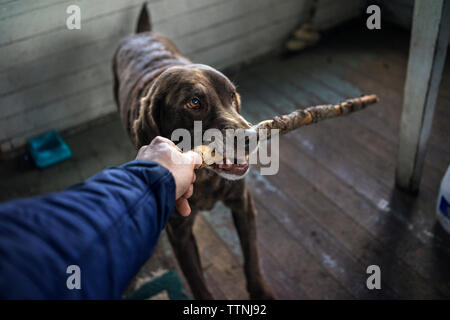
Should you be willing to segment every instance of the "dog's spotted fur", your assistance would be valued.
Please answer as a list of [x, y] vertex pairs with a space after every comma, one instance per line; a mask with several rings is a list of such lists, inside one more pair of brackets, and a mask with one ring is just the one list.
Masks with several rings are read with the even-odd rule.
[[[202, 120], [203, 130], [214, 128], [222, 130], [229, 128], [247, 129], [251, 126], [240, 114], [240, 98], [233, 83], [220, 72], [208, 66], [195, 64], [183, 57], [173, 43], [165, 37], [152, 33], [148, 21], [148, 14], [144, 5], [138, 24], [138, 33], [122, 40], [115, 54], [113, 63], [114, 77], [114, 94], [124, 126], [137, 148], [149, 143], [157, 135], [170, 138], [172, 131], [178, 128], [184, 128], [190, 131], [193, 138], [193, 120]], [[255, 220], [256, 212], [251, 195], [247, 189], [243, 179], [232, 181], [224, 179], [216, 172], [206, 168], [198, 170], [193, 195], [189, 200], [192, 211], [190, 217], [183, 217], [176, 212], [172, 214], [167, 229], [169, 238], [180, 265], [195, 297], [199, 299], [213, 299], [212, 295], [205, 284], [196, 243], [192, 230], [193, 223], [199, 210], [211, 210], [217, 201], [222, 201], [231, 209], [235, 225], [240, 238], [244, 256], [247, 287], [251, 298], [262, 299], [271, 299], [273, 295], [262, 277], [258, 258]], [[186, 107], [186, 99], [194, 96], [199, 97], [203, 106], [197, 110]]]

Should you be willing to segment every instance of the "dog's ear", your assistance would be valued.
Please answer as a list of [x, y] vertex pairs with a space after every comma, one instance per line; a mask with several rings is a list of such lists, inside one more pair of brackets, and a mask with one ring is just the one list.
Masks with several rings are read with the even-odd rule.
[[140, 103], [140, 107], [139, 116], [134, 122], [133, 127], [133, 132], [137, 149], [145, 145], [148, 145], [156, 136], [160, 135], [160, 130], [156, 122], [159, 117], [159, 112], [161, 108], [162, 98], [158, 94], [157, 90], [157, 86], [153, 85], [150, 89], [147, 95], [141, 99]]

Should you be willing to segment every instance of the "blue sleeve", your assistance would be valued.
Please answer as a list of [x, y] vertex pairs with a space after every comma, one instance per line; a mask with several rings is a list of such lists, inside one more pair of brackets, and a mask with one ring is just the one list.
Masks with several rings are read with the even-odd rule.
[[[119, 298], [132, 278], [153, 252], [161, 231], [166, 225], [175, 203], [175, 184], [172, 174], [166, 169], [154, 162], [133, 161], [119, 167], [107, 169], [87, 180], [64, 191], [32, 198], [11, 201], [0, 205], [0, 299], [115, 299]], [[81, 289], [68, 289], [66, 282], [75, 272], [67, 273], [67, 267], [76, 264], [80, 269], [80, 278]], [[71, 278], [71, 283], [76, 283], [76, 278]]]

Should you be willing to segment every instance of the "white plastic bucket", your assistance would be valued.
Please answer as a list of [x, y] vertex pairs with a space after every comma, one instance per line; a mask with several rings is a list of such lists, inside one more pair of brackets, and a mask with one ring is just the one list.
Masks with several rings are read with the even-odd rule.
[[437, 201], [437, 217], [441, 224], [444, 229], [450, 234], [450, 164], [447, 170], [441, 183], [439, 195]]

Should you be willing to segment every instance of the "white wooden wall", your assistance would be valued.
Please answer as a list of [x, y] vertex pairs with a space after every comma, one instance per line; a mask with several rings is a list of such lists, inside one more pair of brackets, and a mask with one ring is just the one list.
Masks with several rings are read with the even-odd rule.
[[[64, 130], [115, 111], [112, 92], [111, 58], [120, 38], [134, 31], [142, 0], [0, 0], [0, 154], [24, 145], [28, 138], [52, 129]], [[283, 42], [290, 31], [306, 19], [308, 0], [149, 0], [149, 6], [152, 17], [154, 30], [171, 38], [185, 55], [196, 61], [222, 68], [243, 62], [276, 48]], [[325, 29], [357, 15], [356, 5], [360, 0], [320, 0], [317, 20], [320, 28]], [[66, 25], [66, 9], [71, 3], [81, 7], [82, 30], [67, 30]]]

